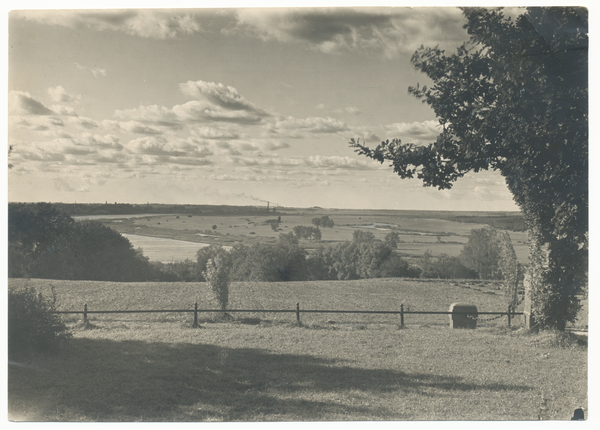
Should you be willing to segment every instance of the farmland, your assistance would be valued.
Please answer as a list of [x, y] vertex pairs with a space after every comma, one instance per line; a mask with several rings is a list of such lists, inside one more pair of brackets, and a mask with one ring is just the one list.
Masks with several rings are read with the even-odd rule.
[[[146, 216], [111, 216], [100, 221], [123, 234], [183, 241], [203, 244], [218, 244], [224, 246], [247, 245], [257, 242], [274, 243], [281, 233], [291, 232], [295, 226], [310, 225], [313, 218], [327, 215], [336, 222], [334, 228], [322, 228], [322, 241], [301, 240], [301, 246], [310, 249], [320, 245], [329, 246], [352, 239], [353, 232], [358, 229], [369, 230], [379, 240], [392, 230], [400, 234], [400, 240], [397, 251], [404, 256], [414, 258], [422, 255], [429, 250], [434, 255], [447, 254], [455, 257], [460, 253], [472, 229], [484, 227], [491, 220], [505, 219], [510, 220], [519, 216], [514, 214], [479, 214], [462, 215], [463, 219], [456, 213], [441, 213], [422, 211], [395, 211], [314, 209], [280, 209], [277, 213], [261, 214], [219, 214], [205, 213], [192, 215], [183, 213], [163, 214], [150, 214]], [[135, 247], [139, 246], [159, 261], [172, 261], [182, 243], [155, 243], [165, 250], [158, 254], [149, 249], [156, 244], [145, 242], [145, 246], [130, 238]], [[526, 265], [528, 252], [526, 232], [509, 232], [519, 261]], [[281, 219], [277, 230], [273, 230], [267, 221]], [[193, 258], [192, 252], [185, 257]]]
[[[9, 289], [31, 286], [48, 298], [55, 294], [57, 310], [80, 312], [60, 315], [73, 336], [58, 352], [16, 357], [8, 372], [8, 417], [14, 421], [235, 422], [287, 421], [560, 420], [569, 419], [577, 406], [587, 410], [587, 336], [573, 334], [587, 332], [588, 301], [567, 333], [531, 333], [523, 329], [518, 316], [508, 328], [506, 316], [481, 316], [476, 330], [450, 330], [448, 315], [412, 314], [421, 311], [447, 311], [451, 303], [466, 302], [476, 305], [479, 312], [504, 312], [508, 306], [501, 281], [384, 278], [352, 281], [232, 282], [229, 292], [229, 315], [209, 311], [219, 307], [207, 283], [194, 282], [115, 282], [24, 279], [9, 279]], [[280, 233], [292, 231], [295, 226], [311, 224], [312, 218], [328, 214], [335, 222], [334, 228], [322, 228], [322, 241], [301, 240], [304, 249], [351, 240], [354, 230], [372, 231], [379, 240], [392, 230], [400, 233], [399, 254], [413, 259], [428, 251], [458, 255], [472, 228], [482, 228], [486, 223], [463, 222], [421, 213], [314, 210], [269, 214], [157, 214], [104, 216], [100, 221], [132, 239], [133, 246], [142, 246], [150, 257], [159, 261], [192, 258], [195, 249], [213, 243], [224, 246], [275, 242]], [[521, 232], [510, 232], [520, 261], [526, 262], [525, 234]], [[394, 311], [405, 310], [403, 326], [398, 313], [376, 314], [359, 311]], [[93, 313], [112, 310], [125, 311], [161, 310], [153, 313]], [[199, 328], [192, 327], [194, 304], [199, 307]], [[267, 221], [282, 216], [276, 232]], [[317, 313], [310, 310], [352, 311], [356, 313]], [[80, 319], [85, 304], [89, 312], [87, 322]], [[296, 321], [295, 308], [299, 303], [301, 322]]]
[[[400, 329], [397, 315], [302, 314], [302, 324], [297, 325], [293, 314], [237, 314], [225, 321], [206, 314], [201, 317], [201, 328], [191, 328], [191, 314], [90, 314], [91, 327], [79, 325], [79, 316], [66, 316], [74, 337], [64, 349], [53, 354], [21, 359], [31, 367], [9, 366], [9, 418], [16, 420], [61, 421], [292, 421], [403, 420], [537, 420], [543, 403], [543, 419], [569, 419], [575, 406], [587, 408], [587, 348], [570, 337], [553, 333], [530, 334], [515, 326], [508, 330], [505, 318], [488, 323], [475, 330], [448, 330], [448, 317], [407, 315], [406, 328]], [[394, 310], [401, 305], [415, 310], [446, 310], [453, 301], [468, 301], [477, 305], [480, 311], [504, 310], [505, 298], [495, 282], [382, 279], [361, 281], [232, 284], [231, 308], [272, 309], [293, 308], [298, 301], [303, 309], [351, 309]], [[9, 289], [27, 284], [47, 293], [54, 287], [60, 310], [80, 310], [85, 302], [90, 309], [167, 309], [190, 308], [196, 300], [201, 307], [217, 307], [205, 283], [123, 283], [10, 279]]]

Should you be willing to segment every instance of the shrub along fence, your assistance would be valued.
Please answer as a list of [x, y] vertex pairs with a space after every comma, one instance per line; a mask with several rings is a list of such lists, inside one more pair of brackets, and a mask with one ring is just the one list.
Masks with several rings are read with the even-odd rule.
[[[513, 316], [521, 316], [524, 312], [515, 312], [510, 306], [507, 311], [499, 312], [482, 312], [476, 311], [464, 312], [459, 310], [441, 311], [408, 311], [404, 310], [404, 305], [400, 305], [400, 310], [386, 311], [354, 310], [326, 310], [300, 309], [300, 303], [297, 303], [295, 309], [280, 309], [276, 310], [258, 309], [229, 309], [225, 310], [217, 309], [198, 309], [198, 303], [195, 303], [194, 309], [149, 310], [89, 310], [86, 303], [82, 311], [55, 311], [52, 313], [61, 314], [83, 314], [83, 320], [87, 323], [89, 314], [112, 314], [135, 313], [193, 313], [193, 327], [198, 327], [198, 315], [201, 313], [295, 313], [297, 322], [301, 323], [301, 313], [359, 314], [388, 314], [400, 316], [400, 326], [404, 328], [405, 322], [405, 316], [413, 314], [444, 315], [449, 315], [453, 317], [465, 318], [481, 322], [494, 320], [506, 316], [509, 328], [510, 327]], [[488, 315], [488, 317], [481, 317], [481, 315]]]

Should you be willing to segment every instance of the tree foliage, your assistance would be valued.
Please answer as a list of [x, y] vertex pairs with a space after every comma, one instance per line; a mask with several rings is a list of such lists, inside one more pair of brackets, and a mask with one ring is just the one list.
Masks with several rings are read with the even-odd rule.
[[328, 217], [330, 216], [325, 215], [320, 217], [316, 217], [311, 220], [312, 224], [316, 226], [317, 228], [321, 226], [327, 228], [333, 228], [335, 224], [333, 220]]
[[394, 247], [389, 243], [376, 240], [372, 232], [356, 230], [353, 236], [353, 241], [341, 243], [331, 247], [320, 247], [308, 257], [308, 263], [311, 279], [330, 279], [349, 280], [388, 277], [419, 277], [420, 270], [411, 266], [394, 251]]
[[115, 281], [128, 281], [151, 280], [154, 272], [147, 259], [122, 235], [96, 221], [85, 221], [77, 222], [48, 203], [36, 204], [9, 204], [9, 277], [32, 277], [52, 279], [77, 279]]
[[301, 226], [299, 225], [292, 228], [294, 234], [299, 238], [313, 240], [313, 239], [317, 240], [321, 240], [321, 232], [318, 227], [306, 226]]
[[356, 243], [365, 243], [374, 242], [375, 240], [375, 236], [372, 232], [368, 231], [359, 230], [355, 230], [353, 233], [353, 237], [352, 241]]
[[458, 257], [450, 256], [446, 254], [442, 254], [436, 258], [429, 249], [420, 258], [418, 263], [421, 270], [420, 278], [447, 279], [475, 279], [479, 276], [477, 272], [465, 266]]
[[226, 251], [221, 248], [220, 252], [216, 252], [215, 255], [208, 259], [205, 270], [202, 274], [206, 281], [209, 285], [218, 303], [221, 310], [226, 310], [229, 300], [230, 271], [231, 267], [231, 255]]
[[[428, 186], [446, 189], [467, 173], [490, 169], [499, 170], [524, 215], [531, 243], [530, 265], [534, 311], [540, 326], [564, 329], [566, 322], [574, 320], [578, 306], [575, 294], [587, 281], [588, 214], [588, 14], [584, 7], [535, 7], [513, 20], [505, 16], [501, 9], [463, 8], [469, 40], [450, 56], [438, 48], [421, 48], [414, 53], [411, 63], [433, 81], [432, 87], [411, 86], [408, 91], [432, 107], [439, 121], [441, 132], [436, 141], [428, 145], [404, 144], [398, 139], [388, 140], [371, 149], [352, 139], [350, 144], [357, 152], [382, 163], [387, 161], [401, 178], [419, 178]], [[547, 258], [534, 258], [535, 250], [547, 246]]]
[[474, 271], [478, 274], [479, 279], [502, 279], [502, 274], [499, 263], [501, 250], [500, 244], [496, 236], [496, 230], [490, 228], [472, 229], [468, 241], [464, 246], [460, 254], [459, 258], [462, 264]]
[[33, 288], [24, 287], [17, 290], [10, 289], [8, 293], [8, 352], [10, 357], [25, 353], [38, 352], [46, 352], [54, 349], [73, 335], [56, 312], [56, 297], [52, 288], [53, 298], [44, 297]]
[[393, 231], [391, 232], [386, 234], [384, 238], [384, 242], [390, 246], [392, 248], [397, 248], [397, 245], [400, 241], [400, 236], [398, 232]]

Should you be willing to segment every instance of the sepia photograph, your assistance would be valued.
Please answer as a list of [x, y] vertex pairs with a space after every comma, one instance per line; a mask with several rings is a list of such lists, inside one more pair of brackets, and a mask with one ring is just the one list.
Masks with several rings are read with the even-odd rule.
[[8, 423], [259, 423], [347, 425], [478, 422], [587, 421], [596, 413], [588, 401], [589, 233], [589, 10], [586, 6], [408, 5], [328, 5], [189, 4], [176, 1], [169, 5], [137, 2], [135, 7], [111, 5], [12, 7], [7, 12], [7, 257], [6, 348], [7, 417]]

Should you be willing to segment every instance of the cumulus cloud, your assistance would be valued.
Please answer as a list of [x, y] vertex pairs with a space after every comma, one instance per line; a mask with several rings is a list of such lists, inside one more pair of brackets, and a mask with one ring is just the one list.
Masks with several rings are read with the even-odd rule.
[[30, 93], [21, 91], [9, 91], [9, 115], [54, 115], [57, 113], [32, 97]]
[[260, 145], [261, 149], [268, 151], [275, 151], [283, 149], [286, 149], [291, 147], [291, 145], [285, 142], [279, 141], [269, 141], [265, 142]]
[[395, 123], [384, 126], [389, 133], [394, 133], [399, 138], [406, 142], [430, 142], [435, 140], [441, 131], [438, 121], [432, 120], [428, 121], [407, 123]]
[[73, 108], [69, 106], [59, 105], [52, 105], [52, 111], [59, 115], [72, 116], [77, 116], [77, 114]]
[[360, 50], [364, 52], [381, 52], [389, 58], [395, 57], [399, 54], [412, 52], [422, 44], [436, 44], [441, 40], [451, 46], [456, 46], [469, 37], [463, 27], [464, 19], [459, 9], [441, 8], [336, 8], [331, 9], [287, 8], [285, 9], [241, 9], [237, 11], [238, 26], [223, 31], [230, 32], [235, 31], [264, 39], [273, 39], [286, 43], [301, 43], [313, 49], [328, 53], [352, 50]]
[[144, 137], [142, 138], [132, 140], [126, 144], [127, 149], [135, 153], [150, 155], [183, 156], [187, 154], [183, 151], [177, 150], [171, 146], [166, 139], [159, 137]]
[[107, 135], [99, 135], [97, 134], [93, 135], [89, 133], [84, 133], [82, 137], [87, 143], [93, 147], [100, 149], [113, 149], [119, 151], [123, 150], [123, 145], [121, 145], [120, 140], [117, 136], [111, 134]]
[[145, 38], [162, 39], [174, 38], [179, 36], [193, 33], [201, 30], [201, 26], [193, 14], [171, 10], [145, 10], [122, 9], [118, 10], [64, 10], [58, 11], [54, 10], [22, 11], [15, 15], [26, 19], [36, 21], [48, 25], [62, 26], [76, 29], [84, 27], [99, 31], [118, 31]]
[[290, 169], [295, 169], [299, 172], [309, 171], [309, 169], [313, 169], [328, 170], [332, 171], [337, 170], [374, 170], [380, 168], [378, 164], [368, 160], [358, 160], [350, 157], [334, 156], [319, 156], [299, 157], [262, 157], [258, 158], [240, 157], [230, 157], [230, 163], [246, 167], [279, 168]]
[[[162, 159], [165, 162], [173, 162], [176, 158], [184, 160], [195, 158], [204, 158], [214, 154], [207, 147], [195, 144], [192, 140], [176, 139], [167, 139], [161, 136], [149, 136], [132, 140], [126, 144], [126, 148], [131, 152], [135, 154], [154, 156], [167, 157]], [[186, 161], [185, 164], [191, 164], [191, 161]], [[205, 165], [208, 162], [201, 162]]]
[[159, 135], [164, 133], [162, 131], [137, 121], [127, 121], [118, 123], [119, 128], [125, 131], [136, 134], [153, 135]]
[[74, 63], [79, 70], [89, 70], [91, 74], [95, 77], [102, 77], [107, 76], [107, 72], [106, 69], [95, 67], [89, 67], [82, 65], [78, 63]]
[[98, 123], [92, 119], [89, 118], [79, 117], [77, 119], [77, 124], [86, 129], [94, 129], [99, 127]]
[[[270, 114], [249, 102], [242, 96], [238, 92], [235, 88], [218, 83], [199, 81], [189, 81], [180, 85], [180, 91], [185, 95], [195, 99], [183, 104], [176, 105], [171, 108], [154, 105], [116, 111], [115, 115], [118, 119], [138, 121], [166, 127], [179, 128], [186, 124], [205, 124], [217, 122], [247, 125], [259, 124]], [[200, 129], [199, 133], [210, 132], [208, 128]]]
[[180, 91], [185, 95], [193, 99], [206, 99], [213, 104], [221, 107], [227, 110], [246, 110], [250, 111], [265, 112], [248, 102], [245, 98], [241, 96], [235, 88], [218, 83], [201, 81], [189, 81], [179, 85]]
[[174, 128], [178, 128], [182, 127], [180, 118], [173, 111], [173, 109], [156, 105], [151, 105], [147, 106], [141, 106], [134, 108], [115, 111], [114, 115], [117, 119], [128, 120], [133, 120], [141, 122], [152, 123], [159, 126]]
[[243, 124], [259, 124], [266, 115], [254, 110], [229, 110], [217, 105], [213, 105], [205, 101], [198, 101], [194, 100], [181, 105], [177, 105], [172, 108], [172, 111], [179, 120], [187, 123], [192, 122], [202, 123], [219, 122], [223, 122]]
[[305, 165], [310, 168], [329, 169], [358, 170], [369, 170], [378, 169], [378, 165], [368, 160], [357, 160], [349, 157], [333, 156], [318, 156], [312, 156], [305, 160]]
[[334, 118], [328, 117], [323, 117], [295, 118], [291, 117], [281, 118], [275, 121], [275, 123], [269, 126], [270, 133], [296, 138], [304, 137], [309, 133], [331, 134], [350, 130], [347, 124]]
[[93, 153], [94, 149], [79, 144], [72, 139], [66, 138], [59, 138], [48, 141], [44, 141], [15, 146], [15, 151], [22, 159], [33, 161], [56, 162], [65, 162], [69, 160], [68, 156], [74, 156], [75, 158], [84, 157]]
[[395, 123], [382, 125], [366, 126], [354, 126], [349, 133], [349, 137], [360, 139], [364, 143], [374, 145], [378, 144], [387, 139], [399, 138], [403, 143], [428, 144], [434, 142], [437, 138], [441, 131], [438, 121], [432, 120], [428, 121], [405, 123]]
[[48, 88], [48, 93], [53, 101], [59, 103], [78, 103], [81, 99], [81, 95], [73, 95], [67, 92], [63, 87], [59, 85], [60, 86], [52, 87]]
[[222, 154], [233, 156], [241, 155], [242, 152], [255, 152], [257, 156], [261, 156], [263, 153], [274, 152], [291, 147], [288, 143], [281, 141], [258, 139], [252, 139], [250, 140], [243, 140], [231, 142], [227, 141], [222, 141], [214, 142], [213, 146]]
[[200, 138], [207, 139], [222, 140], [237, 139], [240, 137], [239, 134], [232, 130], [226, 130], [218, 128], [207, 126], [202, 126], [198, 127], [191, 127], [190, 132], [194, 135]]

